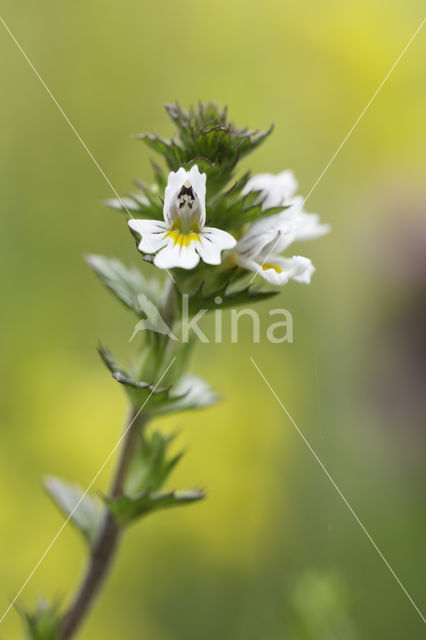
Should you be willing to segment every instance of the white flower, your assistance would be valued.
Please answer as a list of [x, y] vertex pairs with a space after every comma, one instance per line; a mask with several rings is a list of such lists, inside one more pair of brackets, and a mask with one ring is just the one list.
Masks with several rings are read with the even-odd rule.
[[260, 191], [263, 202], [263, 209], [275, 207], [283, 206], [288, 204], [290, 199], [296, 192], [298, 188], [298, 184], [294, 175], [290, 170], [286, 170], [279, 174], [272, 174], [268, 173], [258, 174], [252, 177], [245, 186], [242, 192], [245, 195], [251, 191]]
[[222, 230], [205, 226], [206, 214], [205, 202], [206, 192], [206, 174], [201, 174], [197, 166], [193, 166], [189, 172], [182, 167], [176, 172], [170, 172], [166, 189], [163, 209], [164, 221], [131, 219], [128, 224], [131, 228], [142, 236], [138, 248], [142, 253], [155, 254], [154, 263], [157, 267], [164, 269], [179, 267], [186, 269], [192, 269], [199, 263], [200, 257], [206, 264], [217, 265], [221, 263], [221, 250], [233, 248], [236, 243], [235, 239], [228, 233]]
[[303, 212], [303, 198], [294, 194], [298, 186], [293, 174], [289, 170], [277, 175], [260, 174], [249, 180], [245, 188], [246, 193], [253, 190], [260, 191], [264, 209], [281, 206], [288, 207], [281, 212], [259, 220], [252, 224], [236, 245], [234, 257], [240, 266], [255, 272], [273, 285], [285, 285], [290, 279], [308, 284], [315, 269], [310, 259], [301, 256], [285, 257], [280, 254], [287, 249], [292, 242], [314, 239], [326, 234], [330, 229], [329, 225], [320, 224], [319, 215]]

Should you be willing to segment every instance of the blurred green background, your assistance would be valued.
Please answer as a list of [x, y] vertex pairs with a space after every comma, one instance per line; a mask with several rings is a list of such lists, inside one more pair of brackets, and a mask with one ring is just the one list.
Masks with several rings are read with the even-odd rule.
[[[249, 322], [239, 344], [199, 345], [192, 369], [207, 378], [225, 398], [216, 408], [164, 421], [161, 426], [181, 429], [179, 444], [189, 450], [174, 479], [175, 486], [205, 486], [210, 496], [202, 505], [155, 516], [131, 530], [104, 593], [81, 634], [82, 640], [128, 638], [159, 640], [394, 639], [423, 637], [422, 621], [337, 494], [249, 360], [252, 355], [421, 609], [424, 605], [425, 449], [426, 171], [426, 29], [422, 30], [306, 204], [334, 227], [331, 235], [296, 250], [312, 258], [318, 270], [310, 287], [290, 283], [262, 312], [281, 304], [294, 315], [294, 344], [252, 344]], [[161, 105], [176, 98], [186, 107], [200, 98], [228, 104], [232, 120], [254, 128], [277, 124], [272, 138], [244, 163], [255, 171], [293, 169], [306, 195], [425, 15], [423, 2], [336, 1], [195, 2], [99, 1], [69, 3], [2, 0], [1, 14], [120, 194], [131, 188], [131, 178], [151, 179], [150, 152], [129, 134], [149, 130], [168, 136], [173, 131]], [[0, 183], [1, 205], [0, 256], [1, 317], [0, 456], [0, 614], [6, 608], [63, 522], [39, 485], [44, 474], [57, 474], [86, 487], [116, 442], [126, 406], [122, 391], [106, 373], [95, 350], [99, 338], [118, 354], [126, 354], [134, 320], [98, 283], [82, 260], [86, 251], [118, 256], [129, 264], [141, 262], [122, 218], [100, 204], [112, 194], [4, 28], [0, 26]], [[66, 598], [81, 572], [84, 555], [79, 538], [68, 526], [26, 588], [21, 600], [32, 607], [39, 593]], [[0, 627], [0, 638], [17, 638], [20, 622], [12, 610]], [[101, 491], [108, 483], [109, 467], [96, 484]]]

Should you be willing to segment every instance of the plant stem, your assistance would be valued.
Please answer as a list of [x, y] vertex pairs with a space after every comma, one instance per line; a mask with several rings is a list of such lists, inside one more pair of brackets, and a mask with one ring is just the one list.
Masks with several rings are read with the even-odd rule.
[[[59, 636], [59, 640], [69, 640], [79, 628], [93, 603], [107, 575], [119, 545], [121, 532], [113, 514], [108, 510], [105, 515], [104, 522], [97, 540], [92, 550], [88, 566], [82, 581], [72, 603], [62, 619]], [[127, 431], [117, 467], [114, 475], [109, 494], [110, 499], [122, 496], [125, 478], [142, 428], [148, 420], [148, 415], [143, 413], [137, 414], [137, 410], [133, 407], [126, 422]]]

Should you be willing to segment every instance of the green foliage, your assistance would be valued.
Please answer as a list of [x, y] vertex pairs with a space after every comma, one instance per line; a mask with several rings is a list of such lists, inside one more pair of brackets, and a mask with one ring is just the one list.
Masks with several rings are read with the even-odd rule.
[[201, 308], [210, 311], [217, 309], [233, 308], [242, 305], [251, 305], [255, 303], [264, 301], [278, 294], [278, 291], [265, 291], [257, 290], [253, 287], [249, 285], [239, 290], [230, 287], [229, 281], [218, 289], [212, 292], [204, 293], [205, 287], [204, 280], [199, 287], [194, 293], [188, 294], [185, 298], [181, 296], [178, 297], [179, 306], [185, 305], [189, 315], [195, 315]]
[[52, 604], [43, 598], [40, 598], [34, 613], [30, 613], [24, 610], [21, 604], [16, 607], [24, 624], [25, 631], [24, 640], [57, 640], [60, 627], [60, 617], [57, 603]]
[[170, 447], [174, 441], [175, 435], [167, 436], [156, 431], [152, 435], [142, 433], [139, 447], [133, 460], [127, 476], [123, 495], [116, 499], [104, 498], [107, 504], [121, 526], [130, 524], [155, 511], [183, 506], [202, 499], [206, 495], [201, 491], [192, 490], [164, 492], [159, 492], [184, 454], [182, 451], [174, 454], [169, 453]]
[[209, 204], [209, 218], [214, 221], [214, 226], [224, 229], [231, 229], [234, 234], [240, 232], [244, 226], [252, 223], [261, 218], [283, 211], [283, 206], [264, 209], [262, 207], [265, 196], [259, 191], [253, 190], [244, 194], [242, 192], [247, 183], [250, 175], [246, 173], [242, 178], [237, 181], [224, 193], [220, 192], [213, 196]]
[[159, 282], [154, 279], [146, 279], [138, 269], [127, 269], [118, 259], [112, 259], [97, 255], [91, 254], [86, 257], [86, 261], [92, 268], [100, 279], [115, 296], [127, 307], [132, 310], [140, 317], [147, 318], [147, 314], [143, 307], [144, 296], [147, 297], [154, 303], [159, 301], [161, 290]]
[[150, 409], [156, 404], [167, 401], [170, 391], [170, 387], [157, 386], [155, 382], [150, 382], [138, 380], [129, 372], [117, 362], [110, 352], [100, 345], [98, 350], [103, 361], [112, 374], [114, 379], [123, 385], [128, 395], [130, 400], [135, 407], [139, 408], [150, 400]]
[[173, 455], [169, 454], [169, 449], [175, 438], [175, 434], [171, 435], [165, 435], [155, 430], [151, 435], [142, 432], [139, 448], [135, 456], [126, 479], [125, 488], [125, 493], [129, 496], [135, 496], [147, 491], [157, 491], [162, 487], [177, 464], [183, 455], [182, 451]]
[[206, 381], [200, 377], [192, 374], [183, 374], [180, 378], [170, 390], [168, 401], [161, 406], [157, 407], [156, 414], [161, 415], [188, 410], [204, 409], [218, 402], [219, 398]]
[[101, 501], [95, 497], [84, 493], [82, 489], [55, 477], [49, 477], [44, 480], [44, 488], [55, 504], [65, 516], [70, 518], [70, 520], [82, 535], [90, 547], [94, 545], [103, 522], [105, 509]]
[[155, 511], [184, 506], [203, 499], [205, 495], [203, 491], [188, 490], [184, 491], [176, 491], [168, 493], [154, 493], [146, 492], [136, 497], [122, 496], [116, 500], [106, 499], [107, 504], [121, 526], [125, 526], [130, 524]]
[[[207, 407], [217, 402], [218, 398], [211, 388], [202, 378], [188, 374], [181, 375], [174, 384], [167, 386], [160, 386], [155, 383], [137, 379], [120, 365], [117, 362], [109, 351], [100, 346], [98, 349], [102, 359], [116, 380], [123, 385], [133, 405], [137, 408], [143, 407], [152, 415], [160, 415], [192, 409], [199, 409]], [[157, 371], [157, 379], [159, 374]]]
[[222, 110], [214, 103], [204, 104], [200, 102], [197, 108], [192, 108], [188, 111], [184, 110], [178, 103], [166, 105], [166, 109], [177, 130], [177, 136], [170, 140], [166, 140], [156, 135], [150, 134], [143, 134], [139, 136], [151, 149], [163, 156], [169, 169], [175, 171], [182, 166], [188, 169], [194, 164], [198, 165], [201, 171], [206, 171], [208, 178], [207, 187], [215, 190], [223, 188], [229, 181], [238, 162], [261, 144], [272, 131], [272, 127], [265, 132], [251, 131], [246, 128], [239, 128], [228, 121], [226, 108]]

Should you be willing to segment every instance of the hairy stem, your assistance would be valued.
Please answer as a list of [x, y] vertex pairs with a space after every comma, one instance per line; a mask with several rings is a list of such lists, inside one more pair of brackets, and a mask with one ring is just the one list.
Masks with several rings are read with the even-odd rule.
[[[96, 543], [92, 550], [88, 566], [81, 583], [68, 610], [63, 616], [59, 636], [60, 640], [67, 640], [73, 637], [83, 621], [94, 601], [106, 577], [114, 559], [120, 540], [121, 531], [112, 513], [107, 510], [103, 525]], [[124, 482], [141, 429], [147, 422], [148, 416], [142, 412], [138, 414], [135, 409], [131, 409], [125, 428], [127, 430], [117, 467], [114, 475], [109, 494], [109, 498], [116, 498], [122, 495]]]

